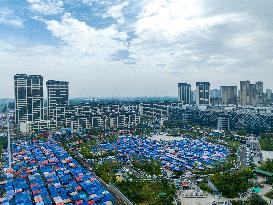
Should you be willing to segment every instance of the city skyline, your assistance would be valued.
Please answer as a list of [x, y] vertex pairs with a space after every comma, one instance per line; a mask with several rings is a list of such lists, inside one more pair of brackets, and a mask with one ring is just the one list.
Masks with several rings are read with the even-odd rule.
[[0, 66], [1, 70], [0, 83], [1, 87], [6, 88], [0, 90], [0, 98], [13, 97], [13, 75], [17, 73], [28, 73], [39, 74], [48, 79], [56, 79], [71, 82], [71, 97], [90, 96], [98, 97], [115, 96], [119, 97], [136, 96], [177, 96], [176, 84], [180, 82], [187, 82], [193, 85], [198, 81], [207, 81], [211, 83], [211, 88], [217, 88], [223, 85], [233, 85], [239, 87], [239, 81], [248, 80], [255, 82], [259, 80], [264, 82], [264, 89], [273, 88], [272, 76], [273, 70], [273, 63], [271, 53], [273, 39], [271, 23], [273, 2], [252, 0], [248, 5], [242, 1], [232, 2], [202, 1], [198, 0], [188, 1], [172, 0], [168, 1], [158, 0], [149, 1], [145, 0], [134, 2], [124, 0], [110, 1], [78, 0], [74, 2], [50, 0], [30, 0], [15, 2], [5, 0], [0, 2]]
[[[191, 86], [191, 91], [197, 91], [197, 87], [196, 83], [200, 82], [202, 81], [197, 81], [193, 83], [192, 83], [181, 81], [176, 83], [176, 87], [173, 88], [176, 90], [176, 94], [172, 95], [164, 95], [158, 96], [154, 95], [146, 96], [141, 96], [131, 95], [125, 96], [120, 95], [114, 96], [115, 95], [109, 96], [86, 96], [88, 95], [80, 96], [71, 96], [70, 92], [69, 94], [71, 99], [76, 98], [108, 98], [106, 97], [115, 98], [138, 97], [177, 97], [177, 86], [178, 84], [178, 89], [180, 84], [186, 84], [190, 86]], [[220, 85], [216, 87], [216, 85], [212, 86], [211, 82], [207, 82], [210, 84], [210, 89], [208, 90], [212, 91], [216, 90], [220, 92], [219, 93], [221, 92], [221, 87], [238, 87], [237, 93], [239, 96], [240, 90], [240, 83], [243, 81], [250, 81], [248, 80], [242, 80], [238, 82], [238, 86], [229, 84], [227, 85]], [[45, 82], [50, 81], [61, 82], [68, 83], [68, 81], [67, 80], [63, 80], [49, 79], [44, 78], [44, 76], [39, 74], [32, 74], [34, 73], [29, 74], [23, 73], [25, 74], [15, 74], [13, 77], [17, 75], [25, 75], [36, 76], [40, 76], [45, 79]], [[0, 99], [12, 99], [15, 97], [14, 94], [14, 87], [12, 88], [12, 90], [13, 96], [3, 97], [0, 96]], [[264, 87], [263, 85], [263, 93], [267, 95], [267, 91], [272, 90], [272, 88]], [[46, 91], [47, 87], [47, 83], [43, 83], [42, 88], [43, 86], [43, 91]], [[44, 98], [47, 99], [48, 97], [48, 93], [46, 92], [44, 92]], [[265, 83], [264, 82], [259, 80], [254, 82], [258, 83], [261, 82], [261, 83]], [[12, 87], [13, 85], [14, 86], [14, 82], [13, 83]]]

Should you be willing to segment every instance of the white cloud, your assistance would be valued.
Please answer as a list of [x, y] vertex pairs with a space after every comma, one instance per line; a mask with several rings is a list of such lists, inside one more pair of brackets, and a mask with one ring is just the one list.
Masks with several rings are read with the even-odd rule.
[[241, 16], [238, 14], [234, 14], [208, 15], [205, 13], [203, 5], [202, 6], [203, 1], [199, 0], [193, 0], [189, 1], [181, 0], [171, 0], [167, 1], [163, 0], [150, 0], [144, 7], [142, 12], [138, 15], [137, 20], [135, 27], [136, 34], [142, 37], [144, 35], [149, 35], [149, 37], [157, 37], [164, 38], [168, 40], [176, 41], [180, 36], [192, 31], [196, 32], [197, 30], [204, 29], [209, 29], [210, 27], [234, 21], [238, 21]]
[[16, 14], [11, 10], [7, 8], [0, 8], [0, 24], [6, 25], [19, 28], [23, 28], [24, 27], [23, 20], [20, 18], [16, 17]]
[[37, 12], [44, 15], [49, 15], [61, 13], [63, 10], [63, 4], [62, 0], [27, 0], [30, 5], [31, 5], [30, 7], [32, 11]]
[[[203, 51], [198, 48], [198, 42], [206, 42], [208, 37], [212, 35], [211, 31], [213, 27], [231, 22], [240, 22], [243, 18], [241, 14], [235, 14], [231, 13], [222, 15], [216, 14], [211, 15], [207, 14], [202, 3], [204, 1], [196, 0], [187, 1], [175, 0], [171, 0], [167, 1], [163, 0], [153, 0], [144, 2], [142, 10], [137, 16], [135, 22], [132, 26], [136, 36], [130, 43], [130, 49], [131, 57], [137, 60], [138, 66], [148, 69], [169, 72], [175, 71], [186, 72], [194, 72], [200, 68], [200, 66], [193, 66], [202, 63], [209, 67], [209, 66], [213, 67], [222, 63], [227, 64], [231, 64], [237, 62], [236, 59], [228, 56], [223, 56], [220, 58], [210, 58], [210, 55], [220, 55], [212, 53], [203, 53]], [[162, 64], [166, 66], [157, 66]]]
[[64, 42], [81, 52], [88, 55], [96, 57], [100, 57], [108, 59], [118, 51], [127, 48], [126, 41], [127, 37], [126, 33], [120, 32], [113, 26], [108, 27], [103, 29], [96, 29], [88, 25], [84, 22], [82, 22], [74, 18], [69, 14], [65, 14], [62, 18], [60, 22], [53, 20], [47, 22], [47, 27], [49, 31], [51, 31], [54, 36], [60, 39]]
[[[122, 0], [113, 1], [103, 0], [79, 0], [71, 1], [27, 0], [31, 5], [31, 9], [36, 12], [33, 18], [45, 22], [48, 29], [56, 40], [56, 44], [50, 46], [40, 45], [36, 46], [26, 43], [27, 46], [13, 45], [0, 43], [0, 64], [1, 72], [0, 81], [5, 81], [4, 76], [11, 76], [16, 72], [40, 73], [47, 78], [66, 80], [71, 82], [72, 96], [88, 95], [92, 96], [135, 95], [177, 95], [176, 83], [180, 81], [192, 83], [202, 80], [212, 82], [212, 88], [223, 84], [236, 85], [241, 80], [248, 79], [252, 81], [263, 80], [266, 87], [273, 86], [271, 76], [273, 65], [272, 49], [273, 45], [273, 30], [271, 24], [272, 14], [269, 3], [265, 4], [257, 0], [255, 5], [248, 4], [243, 7], [241, 3], [224, 0], [222, 4], [216, 0], [141, 0], [134, 1]], [[81, 1], [87, 9], [83, 19], [78, 10], [73, 11]], [[38, 14], [56, 14], [60, 14], [62, 18], [44, 16]], [[116, 57], [116, 53], [126, 56], [128, 52], [128, 58]], [[73, 15], [64, 14], [69, 10]], [[100, 14], [93, 18], [95, 12]], [[107, 27], [101, 25], [112, 25]]]
[[232, 49], [240, 49], [246, 51], [251, 51], [261, 53], [261, 52], [264, 54], [263, 50], [267, 52], [268, 49], [272, 48], [273, 44], [273, 31], [261, 29], [256, 29], [258, 30], [254, 30], [246, 32], [241, 32], [240, 34], [242, 35], [234, 35], [231, 39], [227, 39], [225, 42], [227, 47], [231, 48]]
[[116, 5], [111, 6], [107, 11], [107, 13], [103, 15], [104, 19], [106, 17], [111, 17], [117, 20], [120, 24], [124, 23], [124, 16], [123, 12], [124, 8], [128, 6], [129, 5], [129, 1], [125, 1], [121, 3]]

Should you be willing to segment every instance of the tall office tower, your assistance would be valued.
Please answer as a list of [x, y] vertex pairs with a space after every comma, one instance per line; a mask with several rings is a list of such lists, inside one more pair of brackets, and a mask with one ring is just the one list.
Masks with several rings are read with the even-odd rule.
[[57, 126], [65, 120], [65, 109], [69, 104], [69, 83], [64, 81], [60, 81], [50, 80], [46, 83], [47, 88], [48, 100], [48, 110], [47, 108], [48, 119], [53, 120], [55, 120]]
[[191, 102], [191, 85], [186, 83], [178, 83], [178, 101], [183, 103], [184, 104], [190, 104]]
[[44, 117], [44, 113], [43, 90], [43, 77], [39, 75], [31, 75], [27, 76], [26, 74], [17, 74], [14, 76], [15, 96], [15, 124], [20, 124], [21, 122], [32, 121], [39, 121], [43, 119]]
[[240, 105], [244, 106], [249, 105], [250, 105], [250, 81], [240, 81]]
[[210, 83], [208, 82], [197, 82], [196, 85], [196, 91], [197, 89], [196, 98], [196, 104], [199, 105], [209, 105], [210, 103]]
[[263, 82], [259, 81], [255, 83], [255, 91], [256, 89], [255, 96], [256, 94], [255, 99], [256, 106], [257, 105], [262, 105], [264, 103], [264, 99], [263, 86]]
[[237, 103], [237, 86], [222, 86], [220, 87], [221, 93], [221, 101], [223, 105], [227, 105], [231, 104], [236, 105]]
[[28, 76], [27, 87], [27, 105], [28, 117], [28, 121], [40, 121], [44, 119], [44, 102], [43, 83], [43, 77], [40, 75], [30, 75]]
[[256, 85], [254, 84], [250, 84], [250, 105], [252, 106], [256, 106], [258, 102], [258, 99], [256, 93]]
[[27, 75], [23, 74], [18, 74], [14, 76], [14, 80], [15, 96], [15, 124], [17, 124], [17, 125], [28, 120], [27, 109], [27, 83], [28, 79]]
[[272, 98], [272, 90], [270, 89], [266, 89], [266, 98], [269, 100], [273, 99]]

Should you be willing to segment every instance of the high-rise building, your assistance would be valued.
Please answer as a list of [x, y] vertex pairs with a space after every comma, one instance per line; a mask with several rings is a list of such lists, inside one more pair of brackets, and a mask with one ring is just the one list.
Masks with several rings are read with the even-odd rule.
[[65, 114], [65, 109], [69, 104], [69, 83], [64, 81], [60, 81], [50, 80], [46, 82], [48, 99], [47, 103], [48, 109], [47, 111], [48, 119], [55, 121], [58, 127], [58, 123], [61, 123], [65, 121], [65, 117], [64, 112]]
[[186, 83], [178, 83], [178, 101], [183, 103], [184, 104], [190, 104], [191, 102], [191, 85]]
[[28, 117], [28, 121], [39, 121], [44, 119], [44, 102], [43, 83], [43, 77], [40, 75], [30, 75], [28, 76], [27, 91], [27, 103]]
[[237, 86], [222, 86], [220, 87], [221, 93], [221, 102], [223, 105], [227, 105], [231, 104], [236, 105], [237, 103]]
[[27, 109], [27, 84], [28, 78], [26, 74], [18, 74], [14, 76], [14, 80], [15, 96], [15, 124], [19, 124], [28, 120]]
[[196, 97], [196, 104], [199, 105], [209, 105], [210, 103], [210, 83], [208, 82], [197, 82], [196, 85], [197, 94]]
[[14, 76], [15, 96], [15, 122], [16, 124], [20, 124], [21, 122], [32, 121], [36, 121], [43, 120], [44, 116], [44, 112], [43, 89], [43, 77], [39, 75], [31, 75], [27, 76], [26, 74], [17, 74]]
[[266, 89], [266, 98], [269, 100], [273, 99], [272, 98], [272, 90], [270, 89]]
[[243, 106], [255, 106], [261, 104], [263, 104], [263, 82], [261, 82], [259, 81], [254, 84], [250, 84], [250, 81], [240, 81], [240, 104]]
[[260, 105], [264, 103], [264, 99], [263, 86], [263, 82], [259, 81], [255, 83], [255, 91], [256, 89], [255, 96], [256, 94], [255, 99], [257, 105]]
[[250, 81], [240, 81], [240, 105], [244, 106], [249, 105], [250, 105]]

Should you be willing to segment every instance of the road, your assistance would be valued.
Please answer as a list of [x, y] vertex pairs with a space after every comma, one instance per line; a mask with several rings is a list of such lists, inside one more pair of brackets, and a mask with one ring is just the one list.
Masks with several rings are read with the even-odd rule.
[[239, 148], [240, 164], [241, 166], [246, 167], [247, 165], [247, 148], [245, 146], [241, 146], [243, 147]]

